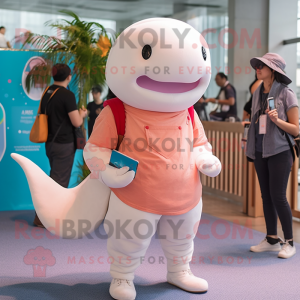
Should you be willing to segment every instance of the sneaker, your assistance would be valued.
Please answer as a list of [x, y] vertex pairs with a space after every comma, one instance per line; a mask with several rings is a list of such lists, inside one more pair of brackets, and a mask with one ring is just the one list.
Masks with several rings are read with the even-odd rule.
[[119, 300], [134, 300], [136, 297], [136, 291], [132, 280], [118, 279], [113, 278], [110, 287], [109, 292], [112, 298]]
[[207, 291], [208, 289], [208, 284], [206, 280], [194, 276], [190, 269], [186, 270], [185, 270], [178, 272], [173, 272], [175, 273], [168, 272], [167, 277], [167, 282], [179, 288], [188, 292], [197, 293], [203, 293]]
[[289, 242], [285, 242], [282, 248], [278, 254], [278, 257], [281, 258], [289, 258], [296, 254], [296, 249], [295, 245], [293, 246], [290, 245]]
[[[258, 245], [252, 246], [250, 247], [250, 251], [255, 252], [275, 251], [277, 252], [281, 250], [281, 246], [279, 240], [276, 244], [272, 245], [269, 243], [268, 242], [266, 238], [265, 239], [261, 241]], [[278, 239], [281, 240], [280, 238]]]

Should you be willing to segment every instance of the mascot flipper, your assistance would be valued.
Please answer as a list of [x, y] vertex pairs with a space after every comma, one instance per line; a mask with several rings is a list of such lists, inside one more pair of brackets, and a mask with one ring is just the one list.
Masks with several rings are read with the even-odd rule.
[[[63, 238], [78, 238], [83, 234], [81, 229], [87, 227], [86, 232], [91, 232], [99, 225], [104, 218], [107, 211], [108, 203], [111, 192], [109, 188], [98, 180], [90, 179], [90, 175], [80, 184], [76, 187], [71, 189], [67, 189], [59, 185], [39, 168], [37, 165], [25, 157], [14, 153], [10, 155], [23, 169], [27, 178], [29, 185], [33, 203], [37, 213], [40, 219], [46, 228], [60, 228], [54, 232]], [[74, 234], [63, 230], [63, 224], [74, 229]]]

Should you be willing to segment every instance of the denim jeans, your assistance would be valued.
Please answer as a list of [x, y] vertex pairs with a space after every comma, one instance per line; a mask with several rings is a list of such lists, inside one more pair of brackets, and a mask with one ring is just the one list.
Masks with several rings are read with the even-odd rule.
[[291, 209], [287, 201], [286, 194], [287, 185], [293, 161], [291, 150], [288, 150], [266, 158], [262, 158], [262, 152], [256, 152], [255, 155], [254, 165], [257, 173], [261, 191], [263, 202], [263, 207], [267, 231], [267, 235], [277, 235], [277, 214], [281, 222], [285, 240], [286, 239], [293, 239], [292, 224], [292, 216]]

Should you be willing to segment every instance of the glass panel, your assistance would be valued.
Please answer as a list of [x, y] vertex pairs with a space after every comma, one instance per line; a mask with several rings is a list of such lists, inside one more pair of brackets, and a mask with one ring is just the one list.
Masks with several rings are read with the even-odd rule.
[[[205, 97], [216, 97], [219, 91], [219, 88], [216, 84], [214, 80], [215, 76], [218, 72], [224, 72], [228, 64], [228, 52], [226, 48], [221, 46], [218, 40], [220, 32], [226, 28], [228, 28], [228, 17], [227, 10], [214, 9], [200, 8], [196, 8], [191, 10], [176, 14], [171, 17], [181, 20], [189, 24], [201, 33], [205, 30], [208, 30], [207, 34], [205, 34], [205, 39], [208, 44], [213, 46], [210, 47], [211, 61], [212, 65], [211, 68], [212, 78], [208, 88], [205, 93]], [[224, 34], [223, 37], [224, 44], [228, 44], [228, 34]], [[217, 32], [211, 32], [215, 30]]]
[[[0, 26], [5, 26], [6, 30], [5, 36], [7, 41], [10, 41], [12, 48], [17, 49], [21, 49], [26, 38], [21, 40], [15, 38], [22, 36], [28, 31], [41, 35], [56, 36], [60, 37], [60, 32], [44, 24], [49, 21], [52, 23], [58, 22], [60, 20], [64, 19], [69, 21], [73, 18], [64, 15], [56, 14], [50, 14], [34, 12], [20, 11], [8, 10], [4, 9], [0, 9], [0, 18], [1, 22]], [[101, 24], [107, 29], [109, 37], [111, 32], [115, 34], [116, 26], [116, 21], [110, 20], [106, 20], [90, 18], [83, 18], [79, 16], [81, 20], [88, 22], [96, 22]], [[35, 47], [31, 45], [25, 45], [24, 49], [35, 49]], [[103, 98], [107, 93], [107, 87], [105, 86], [103, 93]], [[92, 99], [91, 93], [89, 97], [91, 101]]]
[[[1, 22], [0, 26], [5, 26], [6, 30], [6, 39], [11, 42], [13, 48], [20, 48], [20, 44], [14, 43], [14, 38], [27, 31], [43, 35], [51, 35], [58, 36], [61, 34], [55, 30], [50, 28], [49, 26], [45, 26], [45, 22], [49, 21], [54, 22], [58, 21], [62, 19], [71, 20], [72, 18], [63, 15], [55, 14], [49, 14], [33, 12], [21, 11], [8, 10], [4, 9], [0, 9], [0, 18]], [[83, 20], [89, 22], [97, 22], [105, 27], [115, 31], [116, 25], [115, 21], [97, 19], [85, 18], [80, 18]]]

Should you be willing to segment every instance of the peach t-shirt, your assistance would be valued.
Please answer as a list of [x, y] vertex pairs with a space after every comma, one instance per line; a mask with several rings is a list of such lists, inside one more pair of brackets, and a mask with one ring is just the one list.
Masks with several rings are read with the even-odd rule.
[[[161, 215], [178, 215], [186, 213], [196, 206], [200, 200], [202, 191], [199, 174], [195, 162], [196, 156], [193, 152], [193, 147], [207, 144], [207, 139], [202, 125], [196, 113], [194, 119], [194, 125], [192, 125], [188, 110], [177, 112], [155, 112], [138, 109], [124, 104], [126, 118], [125, 135], [118, 151], [140, 162], [139, 163], [135, 178], [126, 188], [111, 188], [118, 198], [126, 204], [136, 209]], [[90, 138], [87, 142], [104, 148], [115, 149], [118, 136], [113, 113], [108, 105], [101, 112], [96, 121]]]

